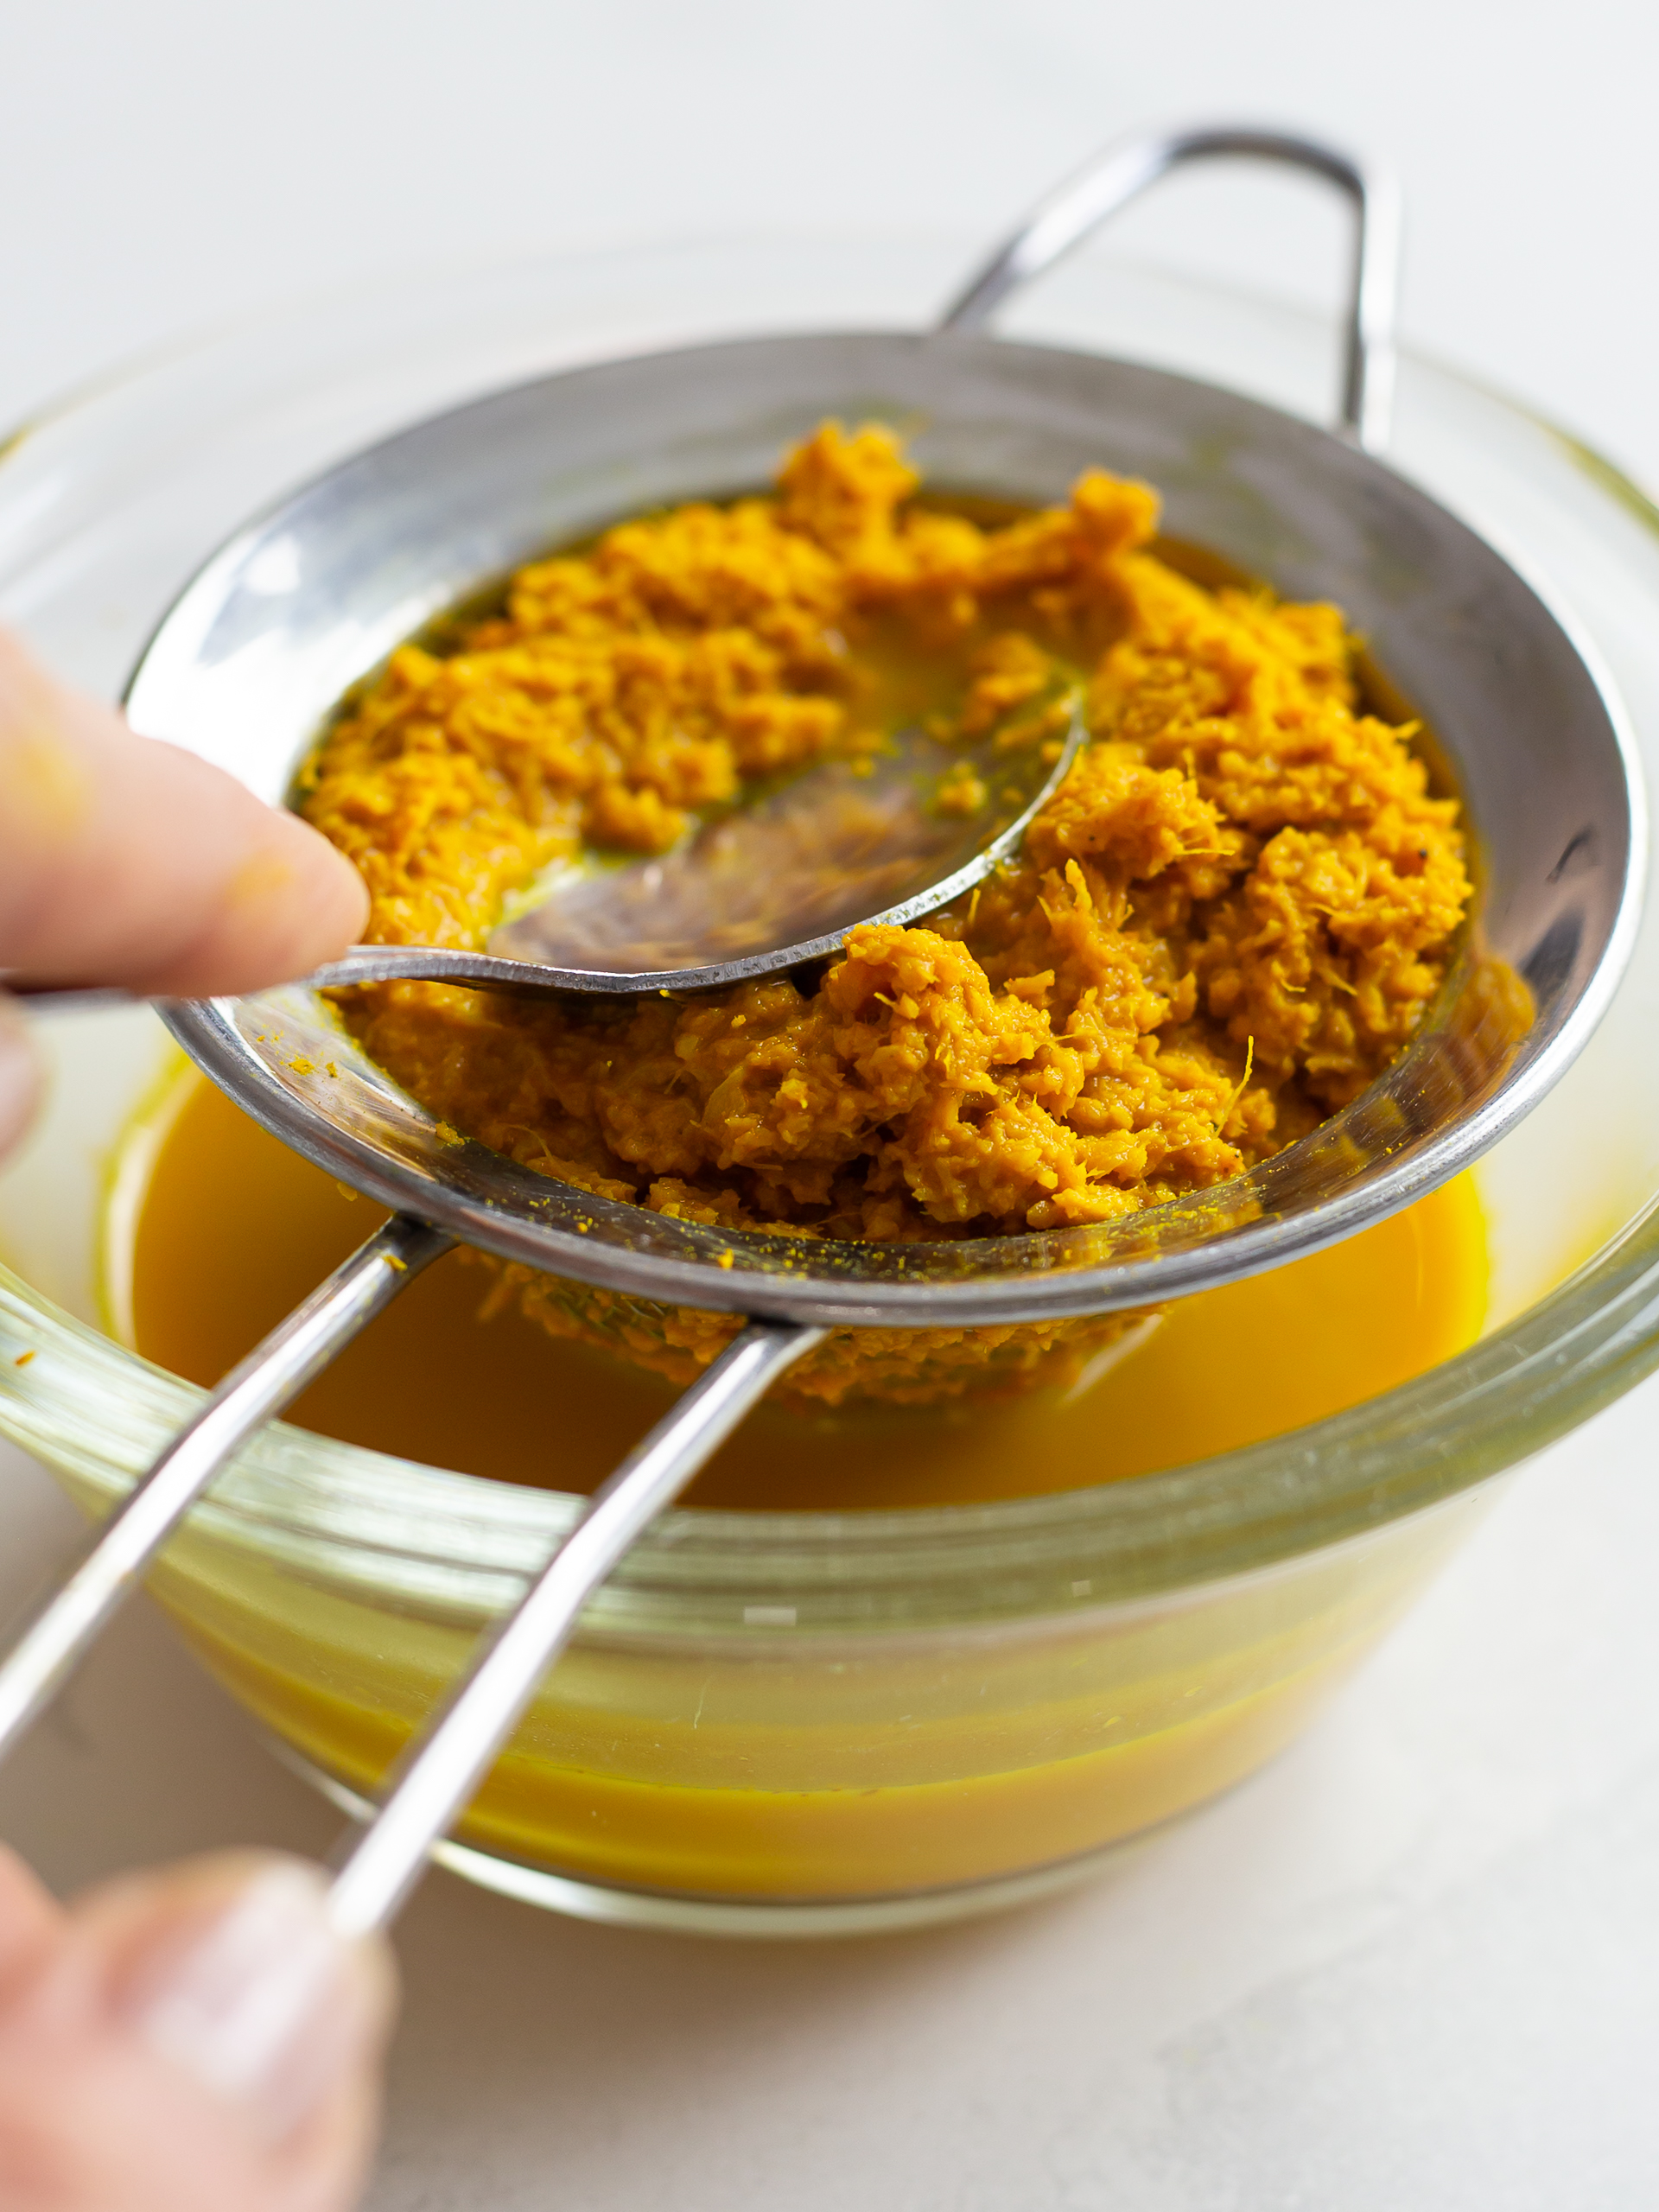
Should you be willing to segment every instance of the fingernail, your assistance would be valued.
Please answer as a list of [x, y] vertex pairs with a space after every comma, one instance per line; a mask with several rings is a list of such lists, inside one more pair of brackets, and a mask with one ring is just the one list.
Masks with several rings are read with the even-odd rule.
[[280, 1865], [258, 1872], [207, 1925], [163, 1944], [159, 1955], [131, 1974], [126, 2006], [133, 2025], [152, 2048], [216, 2092], [245, 2105], [263, 2133], [275, 2140], [296, 2129], [366, 2049], [372, 2033], [372, 2007], [365, 2001], [358, 1948], [340, 1939], [327, 1922], [324, 1880], [307, 1866]]

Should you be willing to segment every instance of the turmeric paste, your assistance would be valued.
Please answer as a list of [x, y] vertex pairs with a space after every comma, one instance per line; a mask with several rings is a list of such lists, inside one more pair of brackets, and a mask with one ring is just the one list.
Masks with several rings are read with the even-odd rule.
[[[832, 1239], [939, 1239], [1103, 1222], [1239, 1174], [1351, 1100], [1407, 1044], [1442, 978], [1470, 891], [1456, 800], [1433, 796], [1411, 734], [1365, 710], [1341, 612], [1192, 582], [1154, 550], [1159, 501], [1147, 486], [1091, 472], [1064, 506], [992, 523], [926, 502], [893, 435], [827, 424], [785, 461], [773, 496], [679, 507], [518, 571], [499, 611], [461, 623], [442, 649], [410, 644], [343, 708], [302, 778], [302, 811], [358, 863], [371, 887], [375, 940], [476, 945], [538, 870], [592, 846], [658, 852], [753, 779], [876, 741], [906, 691], [933, 698], [941, 729], [1043, 714], [1056, 667], [1081, 673], [1090, 742], [1027, 836], [1020, 859], [924, 927], [857, 927], [815, 984], [781, 976], [699, 999], [542, 1004], [425, 983], [391, 983], [349, 994], [343, 1015], [371, 1055], [446, 1122], [542, 1173], [673, 1217]], [[984, 1379], [1031, 1380], [1091, 1354], [1125, 1325], [1111, 1317], [1008, 1331], [843, 1333], [796, 1368], [798, 1394], [920, 1395]], [[730, 1335], [730, 1317], [658, 1310], [507, 1268], [497, 1287], [557, 1332], [595, 1337], [677, 1377], [694, 1372]]]

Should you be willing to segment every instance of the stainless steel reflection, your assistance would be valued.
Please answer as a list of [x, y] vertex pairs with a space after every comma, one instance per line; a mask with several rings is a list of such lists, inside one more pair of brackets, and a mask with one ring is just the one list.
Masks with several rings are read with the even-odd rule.
[[[146, 652], [129, 696], [136, 724], [218, 760], [276, 801], [335, 700], [427, 619], [544, 547], [628, 512], [764, 482], [782, 448], [826, 416], [878, 416], [915, 426], [914, 452], [933, 483], [1023, 501], [1061, 499], [1082, 468], [1103, 465], [1159, 485], [1171, 535], [1206, 546], [1292, 597], [1334, 599], [1432, 731], [1466, 804], [1480, 850], [1478, 911], [1441, 998], [1410, 1051], [1360, 1098], [1302, 1143], [1218, 1190], [1105, 1227], [895, 1248], [723, 1231], [598, 1198], [535, 1174], [448, 1131], [364, 1056], [313, 988], [167, 1009], [170, 1027], [202, 1067], [257, 1120], [311, 1160], [419, 1225], [556, 1274], [650, 1301], [743, 1313], [752, 1323], [609, 1490], [602, 1529], [482, 1653], [436, 1735], [410, 1759], [336, 1901], [342, 1925], [374, 1925], [395, 1909], [428, 1847], [463, 1807], [617, 1548], [677, 1490], [775, 1372], [825, 1329], [1007, 1324], [1144, 1306], [1264, 1269], [1356, 1232], [1458, 1173], [1523, 1116], [1571, 1062], [1604, 1011], [1631, 945], [1646, 854], [1643, 807], [1619, 706], [1559, 613], [1486, 543], [1376, 458], [1386, 404], [1395, 230], [1392, 194], [1332, 149], [1272, 134], [1208, 128], [1117, 146], [1043, 206], [972, 282], [941, 330], [830, 333], [710, 345], [552, 375], [435, 417], [345, 463], [238, 536], [185, 590]], [[982, 335], [966, 327], [1176, 162], [1236, 153], [1291, 163], [1339, 185], [1357, 215], [1340, 435], [1157, 368]], [[1534, 1014], [1517, 1038], [1490, 991], [1495, 962], [1525, 978]], [[245, 1421], [215, 1431], [219, 1465], [271, 1409], [246, 1395]], [[79, 1630], [52, 1644], [60, 1669]]]

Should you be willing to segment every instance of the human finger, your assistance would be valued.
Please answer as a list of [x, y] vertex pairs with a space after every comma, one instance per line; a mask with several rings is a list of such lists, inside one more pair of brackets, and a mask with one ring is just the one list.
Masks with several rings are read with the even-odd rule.
[[23, 1861], [7, 1847], [0, 1844], [0, 2007], [5, 2004], [9, 1988], [19, 1976], [32, 1969], [60, 1933], [65, 1917], [62, 1909]]
[[393, 1984], [387, 1951], [379, 1942], [344, 1942], [329, 1926], [321, 1872], [293, 1859], [238, 1853], [116, 1882], [73, 1910], [32, 1967], [12, 1978], [0, 2003], [0, 2202], [13, 2212], [343, 2212], [356, 2201], [376, 2130], [379, 2062], [391, 2018]]
[[265, 806], [230, 775], [178, 747], [135, 735], [114, 710], [58, 683], [0, 632], [0, 967], [39, 982], [107, 983], [181, 995], [250, 990], [306, 972], [354, 941], [367, 915], [367, 893], [350, 862], [294, 814]]

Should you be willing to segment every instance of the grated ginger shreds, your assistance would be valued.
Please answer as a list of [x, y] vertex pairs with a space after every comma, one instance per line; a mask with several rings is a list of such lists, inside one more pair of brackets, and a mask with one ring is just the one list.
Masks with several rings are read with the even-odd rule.
[[[1440, 983], [1470, 891], [1456, 801], [1433, 798], [1409, 735], [1362, 710], [1341, 613], [1192, 582], [1151, 550], [1159, 503], [1146, 486], [1090, 473], [1065, 506], [994, 525], [916, 503], [917, 479], [890, 432], [829, 425], [787, 459], [774, 498], [684, 507], [611, 530], [587, 550], [534, 563], [512, 579], [504, 614], [474, 624], [448, 656], [406, 646], [330, 733], [308, 773], [303, 810], [364, 871], [377, 940], [479, 944], [510, 893], [585, 841], [654, 852], [745, 781], [860, 742], [860, 640], [880, 630], [959, 669], [957, 726], [982, 730], [1042, 692], [1057, 663], [1085, 671], [1090, 744], [1028, 836], [1021, 861], [926, 928], [860, 927], [810, 996], [780, 978], [700, 1001], [545, 1006], [419, 983], [359, 992], [346, 1016], [372, 1055], [448, 1122], [541, 1172], [683, 1218], [840, 1238], [932, 1239], [1104, 1221], [1225, 1179], [1316, 1126], [1398, 1055]], [[796, 1370], [797, 1389], [914, 1395], [993, 1375], [1024, 1379], [1095, 1351], [1127, 1325], [1117, 1318], [1039, 1330], [843, 1337]], [[550, 1327], [595, 1335], [677, 1375], [712, 1357], [734, 1325], [525, 1279], [503, 1277]]]

